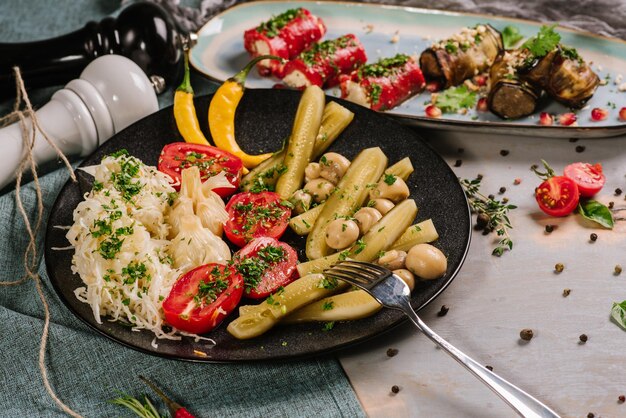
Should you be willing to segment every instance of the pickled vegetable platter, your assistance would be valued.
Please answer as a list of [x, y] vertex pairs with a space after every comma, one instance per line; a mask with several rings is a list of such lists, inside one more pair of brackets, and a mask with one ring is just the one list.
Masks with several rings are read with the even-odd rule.
[[[561, 44], [569, 48], [575, 48], [601, 81], [592, 97], [572, 111], [566, 101], [558, 102], [548, 98], [546, 94], [539, 98], [531, 112], [505, 119], [493, 113], [481, 108], [482, 102], [474, 103], [462, 112], [450, 111], [439, 114], [431, 112], [428, 106], [432, 100], [428, 83], [423, 91], [385, 112], [409, 124], [439, 129], [462, 130], [549, 137], [585, 138], [614, 136], [626, 133], [626, 122], [620, 114], [620, 109], [626, 106], [626, 87], [620, 74], [626, 66], [626, 43], [560, 27], [554, 27], [561, 38]], [[539, 33], [542, 24], [533, 22], [489, 16], [442, 12], [372, 4], [313, 2], [295, 2], [288, 5], [290, 9], [301, 7], [323, 20], [326, 30], [323, 39], [330, 40], [353, 33], [363, 46], [369, 65], [382, 58], [389, 59], [400, 54], [418, 59], [423, 52], [438, 42], [442, 42], [466, 28], [488, 25], [501, 33], [506, 27], [514, 26], [520, 35], [518, 46]], [[230, 9], [215, 17], [200, 30], [198, 44], [192, 49], [191, 63], [199, 71], [216, 80], [224, 80], [236, 69], [242, 66], [250, 57], [245, 48], [243, 34], [261, 23], [284, 12], [287, 8], [286, 3], [270, 1], [243, 4]], [[261, 76], [256, 71], [249, 76], [248, 87], [269, 88], [281, 82], [281, 78]], [[347, 95], [343, 85], [326, 88], [326, 93], [338, 97]], [[550, 124], [546, 124], [546, 115], [550, 117]], [[423, 72], [425, 62], [420, 62]], [[599, 111], [605, 116], [598, 118]]]
[[[299, 324], [276, 327], [265, 334], [250, 340], [236, 340], [225, 329], [238, 315], [231, 315], [216, 329], [206, 335], [216, 342], [214, 346], [205, 340], [186, 337], [179, 341], [162, 340], [154, 341], [154, 334], [147, 331], [135, 332], [121, 324], [104, 320], [100, 325], [95, 321], [90, 306], [79, 301], [73, 292], [83, 284], [79, 277], [71, 272], [72, 251], [59, 251], [58, 248], [67, 247], [66, 230], [55, 227], [71, 225], [73, 210], [92, 187], [93, 177], [79, 171], [79, 183], [66, 183], [52, 210], [46, 240], [46, 256], [48, 272], [52, 283], [64, 303], [80, 318], [96, 330], [121, 343], [136, 349], [156, 355], [187, 360], [220, 362], [286, 358], [310, 356], [345, 347], [375, 336], [402, 322], [402, 316], [390, 311], [384, 310], [371, 317], [354, 321], [336, 323], [332, 330], [324, 330], [321, 323]], [[448, 258], [448, 267], [446, 275], [438, 279], [418, 283], [413, 294], [413, 303], [416, 308], [422, 307], [443, 290], [455, 276], [465, 257], [470, 237], [470, 218], [465, 196], [455, 176], [443, 160], [411, 131], [374, 112], [341, 100], [342, 105], [355, 113], [354, 120], [329, 149], [353, 160], [362, 149], [380, 146], [393, 164], [409, 156], [416, 170], [407, 181], [410, 193], [419, 210], [418, 220], [433, 219], [440, 237], [436, 244]], [[236, 122], [239, 142], [246, 151], [255, 153], [279, 149], [283, 139], [289, 135], [301, 93], [292, 91], [251, 90], [243, 97]], [[166, 108], [132, 126], [107, 142], [82, 164], [87, 166], [99, 163], [102, 157], [123, 148], [147, 164], [155, 165], [164, 145], [181, 140], [176, 128], [171, 108]], [[288, 231], [281, 239], [297, 250], [300, 261], [306, 261], [304, 253], [306, 239]], [[209, 96], [195, 99], [199, 115], [206, 112], [210, 100]]]

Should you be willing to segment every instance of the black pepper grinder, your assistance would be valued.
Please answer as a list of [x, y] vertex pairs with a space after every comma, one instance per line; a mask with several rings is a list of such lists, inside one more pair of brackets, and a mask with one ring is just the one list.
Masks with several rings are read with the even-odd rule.
[[79, 30], [56, 38], [26, 43], [0, 43], [0, 98], [10, 97], [15, 94], [13, 67], [19, 66], [27, 88], [61, 85], [79, 76], [88, 63], [100, 56], [108, 54], [116, 54], [125, 56], [135, 62], [151, 79], [156, 86], [158, 91], [177, 82], [182, 70], [182, 46], [186, 43], [193, 43], [194, 34], [183, 32], [171, 16], [161, 7], [153, 3], [143, 2], [132, 4], [123, 10], [117, 18], [108, 17], [98, 22], [91, 21]]

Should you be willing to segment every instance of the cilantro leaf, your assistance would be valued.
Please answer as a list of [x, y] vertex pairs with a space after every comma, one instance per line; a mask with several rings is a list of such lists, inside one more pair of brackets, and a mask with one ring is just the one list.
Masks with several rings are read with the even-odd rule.
[[476, 104], [477, 94], [469, 90], [466, 85], [461, 85], [461, 86], [449, 88], [438, 95], [436, 102], [436, 106], [446, 113], [453, 113], [463, 108], [471, 108]]
[[520, 32], [518, 27], [510, 25], [505, 27], [502, 31], [502, 35], [503, 43], [505, 49], [510, 49], [514, 47], [523, 37]]
[[521, 48], [527, 48], [535, 58], [540, 58], [546, 55], [555, 48], [559, 44], [561, 37], [554, 29], [557, 25], [556, 24], [549, 26], [542, 26], [538, 34], [524, 43]]

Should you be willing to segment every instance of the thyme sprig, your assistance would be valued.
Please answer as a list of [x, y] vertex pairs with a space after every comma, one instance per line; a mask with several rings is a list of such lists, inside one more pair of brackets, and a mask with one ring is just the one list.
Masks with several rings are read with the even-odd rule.
[[473, 211], [486, 219], [485, 230], [494, 231], [501, 238], [491, 254], [500, 257], [506, 249], [513, 250], [513, 242], [509, 234], [509, 230], [513, 228], [508, 215], [509, 211], [517, 208], [517, 206], [500, 201], [490, 197], [485, 196], [480, 192], [481, 180], [481, 176], [472, 180], [466, 179], [460, 179], [460, 183], [464, 189], [470, 205]]

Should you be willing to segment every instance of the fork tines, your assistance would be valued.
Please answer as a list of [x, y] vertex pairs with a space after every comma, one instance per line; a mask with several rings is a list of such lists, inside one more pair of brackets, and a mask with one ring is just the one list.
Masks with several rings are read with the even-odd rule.
[[348, 260], [339, 263], [324, 271], [325, 275], [345, 281], [361, 287], [371, 288], [390, 275], [390, 271], [385, 268], [375, 264], [366, 262], [360, 262]]

